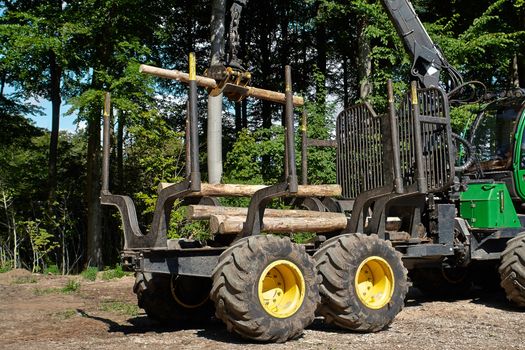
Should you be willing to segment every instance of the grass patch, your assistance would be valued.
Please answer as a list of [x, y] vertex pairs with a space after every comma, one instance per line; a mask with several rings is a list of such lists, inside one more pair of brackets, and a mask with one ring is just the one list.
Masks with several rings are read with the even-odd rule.
[[76, 292], [79, 291], [80, 287], [80, 282], [76, 280], [71, 279], [67, 282], [66, 286], [61, 289], [61, 292], [65, 294], [71, 294]]
[[0, 273], [4, 273], [12, 270], [13, 268], [13, 262], [9, 260], [2, 263], [0, 263]]
[[52, 294], [56, 294], [60, 293], [61, 288], [35, 288], [34, 293], [36, 296], [40, 296]]
[[98, 268], [96, 267], [88, 267], [83, 271], [81, 272], [81, 276], [85, 279], [91, 281], [95, 281], [97, 276], [98, 270]]
[[108, 280], [120, 278], [124, 277], [127, 274], [122, 270], [122, 266], [118, 265], [113, 269], [109, 269], [104, 271], [102, 274], [101, 278], [104, 280]]
[[59, 275], [62, 273], [57, 265], [49, 265], [51, 266], [47, 266], [44, 270], [43, 273], [49, 275]]
[[71, 309], [67, 309], [53, 314], [53, 317], [60, 320], [65, 320], [70, 318], [76, 315], [77, 313], [75, 310]]
[[12, 280], [12, 284], [22, 284], [37, 283], [37, 279], [33, 276], [31, 275], [29, 276], [23, 276], [17, 277]]
[[33, 293], [37, 296], [47, 295], [52, 294], [70, 294], [78, 292], [80, 289], [80, 282], [72, 279], [70, 279], [64, 287], [60, 288], [36, 288]]
[[117, 301], [109, 301], [101, 303], [100, 310], [117, 314], [121, 315], [132, 316], [137, 316], [139, 312], [139, 309], [137, 305], [129, 303]]

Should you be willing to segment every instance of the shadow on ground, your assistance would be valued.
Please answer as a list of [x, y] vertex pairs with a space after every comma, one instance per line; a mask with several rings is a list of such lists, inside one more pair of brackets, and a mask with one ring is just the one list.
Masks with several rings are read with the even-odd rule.
[[[253, 342], [248, 341], [227, 331], [223, 323], [216, 319], [199, 323], [169, 324], [158, 322], [149, 318], [145, 315], [141, 315], [128, 319], [126, 323], [122, 324], [111, 319], [89, 314], [83, 310], [77, 308], [77, 312], [84, 317], [98, 321], [107, 325], [109, 333], [121, 333], [125, 335], [142, 334], [153, 332], [157, 334], [185, 330], [195, 330], [198, 337], [223, 343], [232, 344], [253, 344]], [[454, 297], [449, 296], [443, 297], [426, 297], [417, 288], [411, 288], [405, 301], [405, 308], [422, 306], [423, 304], [439, 301], [450, 302], [461, 300], [468, 300], [472, 303], [508, 312], [524, 312], [524, 309], [520, 309], [511, 304], [505, 297], [503, 291], [499, 290], [495, 290], [489, 291], [481, 289], [474, 289], [466, 295]], [[343, 334], [350, 331], [335, 326], [324, 323], [323, 319], [319, 317], [307, 328], [309, 329], [322, 332]]]
[[109, 333], [122, 333], [126, 335], [135, 334], [142, 334], [150, 332], [160, 333], [184, 330], [199, 330], [204, 327], [208, 328], [213, 327], [217, 328], [221, 327], [224, 328], [220, 322], [216, 320], [204, 321], [200, 323], [188, 322], [183, 324], [175, 323], [165, 323], [151, 319], [145, 315], [141, 315], [128, 319], [125, 325], [111, 319], [90, 314], [81, 309], [75, 310], [83, 317], [101, 322], [107, 325]]
[[471, 303], [482, 305], [491, 308], [509, 312], [524, 312], [525, 309], [519, 308], [506, 299], [504, 291], [500, 288], [495, 287], [488, 290], [477, 287], [475, 287], [466, 293], [459, 295], [431, 296], [433, 297], [426, 296], [416, 288], [410, 288], [409, 292], [405, 300], [405, 307], [416, 307], [427, 303], [439, 301], [440, 302], [451, 302], [463, 300], [470, 300]]

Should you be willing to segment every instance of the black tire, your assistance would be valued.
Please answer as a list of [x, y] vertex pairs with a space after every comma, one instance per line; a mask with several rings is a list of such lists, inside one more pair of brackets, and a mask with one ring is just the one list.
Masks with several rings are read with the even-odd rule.
[[507, 242], [507, 247], [503, 252], [501, 258], [501, 264], [499, 268], [499, 271], [501, 279], [501, 285], [505, 292], [508, 299], [520, 307], [525, 307], [525, 231]]
[[[218, 264], [213, 273], [213, 286], [210, 295], [215, 304], [217, 318], [221, 319], [226, 325], [228, 330], [248, 339], [264, 342], [282, 342], [299, 337], [303, 331], [315, 318], [315, 311], [320, 298], [318, 289], [319, 279], [315, 271], [314, 261], [306, 252], [303, 246], [291, 242], [289, 238], [269, 235], [261, 235], [246, 238], [241, 240], [221, 254]], [[277, 317], [269, 313], [261, 303], [259, 286], [265, 280], [262, 275], [272, 271], [267, 269], [281, 261], [293, 264], [304, 282], [304, 298], [296, 304], [294, 310], [288, 315]]]
[[409, 276], [414, 286], [420, 290], [425, 297], [435, 298], [448, 299], [466, 296], [472, 290], [473, 284], [469, 271], [464, 268], [429, 268], [415, 269], [410, 271]]
[[[389, 241], [381, 240], [376, 235], [371, 236], [355, 233], [343, 235], [328, 241], [314, 256], [319, 274], [322, 276], [323, 280], [320, 288], [321, 302], [318, 313], [324, 317], [326, 323], [331, 324], [347, 329], [363, 332], [374, 332], [383, 329], [391, 323], [395, 317], [403, 309], [405, 296], [408, 290], [407, 271], [401, 262], [401, 254], [394, 249]], [[372, 308], [364, 303], [358, 293], [356, 276], [368, 259], [375, 259], [380, 257], [382, 262], [389, 265], [389, 276], [394, 278], [391, 282], [391, 296], [383, 297], [384, 301]]]
[[136, 281], [133, 289], [137, 296], [139, 307], [144, 309], [149, 318], [165, 323], [175, 323], [200, 322], [209, 320], [213, 314], [213, 306], [209, 299], [209, 291], [211, 288], [211, 280], [197, 277], [175, 276], [164, 274], [155, 274], [138, 272], [136, 275]]

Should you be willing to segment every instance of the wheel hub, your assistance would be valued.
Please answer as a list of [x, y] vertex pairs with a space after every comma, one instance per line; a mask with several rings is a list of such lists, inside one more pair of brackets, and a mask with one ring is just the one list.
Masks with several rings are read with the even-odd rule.
[[299, 309], [303, 302], [305, 291], [305, 283], [303, 275], [297, 266], [291, 262], [286, 260], [277, 260], [267, 266], [260, 276], [258, 286], [258, 292], [259, 300], [264, 310], [273, 317], [284, 318], [291, 316]]
[[356, 272], [355, 281], [355, 287], [359, 300], [367, 307], [373, 309], [379, 309], [386, 305], [390, 301], [393, 294], [394, 286], [394, 276], [391, 268], [387, 261], [380, 257], [376, 256], [371, 256], [363, 261], [359, 266]]

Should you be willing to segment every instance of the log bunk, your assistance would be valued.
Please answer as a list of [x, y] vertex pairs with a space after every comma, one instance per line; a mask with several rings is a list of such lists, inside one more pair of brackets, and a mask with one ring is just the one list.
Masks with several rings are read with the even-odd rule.
[[[181, 183], [160, 183], [158, 189], [159, 199], [157, 206], [172, 206], [176, 198], [190, 198], [189, 203], [197, 203], [187, 206], [187, 220], [208, 220], [211, 235], [235, 235], [239, 238], [263, 232], [284, 233], [311, 232], [339, 232], [347, 227], [347, 218], [343, 212], [331, 212], [322, 205], [317, 207], [317, 211], [290, 209], [266, 209], [266, 205], [274, 198], [282, 197], [289, 198], [298, 198], [314, 200], [320, 203], [323, 198], [341, 197], [341, 185], [316, 185], [298, 184], [295, 162], [293, 108], [304, 104], [303, 97], [293, 96], [291, 88], [291, 71], [288, 65], [285, 70], [285, 93], [278, 92], [252, 87], [246, 84], [238, 85], [230, 81], [222, 82], [209, 77], [196, 75], [194, 70], [188, 73], [145, 65], [140, 65], [140, 72], [158, 77], [176, 80], [194, 87], [198, 86], [206, 88], [211, 93], [224, 92], [227, 97], [237, 100], [248, 97], [266, 100], [285, 105], [285, 173], [285, 181], [271, 186], [261, 185], [229, 184], [209, 184], [201, 182], [198, 167], [198, 144], [196, 128], [196, 94], [190, 92], [190, 101], [187, 115], [188, 121], [186, 156], [186, 180]], [[251, 201], [248, 208], [222, 207], [216, 197], [249, 197]], [[169, 214], [170, 208], [163, 213]]]

